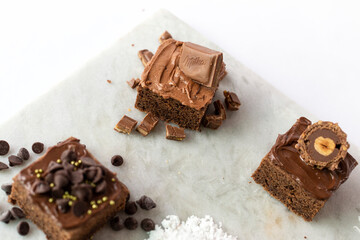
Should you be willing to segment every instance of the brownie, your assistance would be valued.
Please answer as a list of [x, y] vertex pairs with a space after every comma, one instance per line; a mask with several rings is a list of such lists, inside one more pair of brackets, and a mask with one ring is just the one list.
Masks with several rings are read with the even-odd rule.
[[219, 76], [224, 67], [222, 60], [222, 53], [191, 43], [177, 41], [173, 39], [166, 39], [159, 47], [155, 54], [146, 65], [141, 77], [141, 81], [137, 89], [138, 93], [135, 105], [136, 108], [145, 112], [151, 112], [158, 118], [167, 122], [173, 122], [181, 127], [199, 131], [201, 121], [209, 104], [211, 103], [219, 84]]
[[288, 132], [278, 137], [275, 144], [267, 155], [262, 160], [259, 166], [253, 174], [252, 178], [274, 197], [283, 203], [289, 210], [302, 217], [307, 221], [312, 221], [315, 216], [331, 196], [348, 178], [353, 169], [357, 166], [357, 162], [349, 153], [341, 160], [337, 169], [331, 170], [326, 168], [322, 169], [315, 168], [303, 161], [298, 151], [295, 147], [301, 134], [311, 125], [311, 121], [301, 116]]
[[115, 173], [113, 173], [102, 165], [89, 153], [84, 145], [80, 144], [80, 140], [70, 137], [70, 138], [48, 149], [45, 155], [24, 169], [17, 175], [13, 179], [12, 191], [9, 197], [9, 202], [19, 205], [24, 211], [26, 217], [35, 223], [44, 232], [49, 240], [84, 240], [89, 238], [112, 218], [116, 213], [124, 208], [126, 200], [129, 194], [127, 187], [118, 180]]

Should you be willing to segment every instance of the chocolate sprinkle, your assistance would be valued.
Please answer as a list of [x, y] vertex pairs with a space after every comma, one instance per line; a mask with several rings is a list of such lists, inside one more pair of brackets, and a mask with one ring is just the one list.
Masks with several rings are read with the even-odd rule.
[[123, 229], [124, 227], [124, 223], [122, 219], [117, 215], [115, 216], [114, 217], [110, 219], [109, 223], [111, 228], [115, 231], [119, 231]]
[[136, 219], [132, 217], [127, 217], [129, 218], [126, 218], [124, 222], [124, 226], [129, 230], [134, 230], [138, 227], [138, 223]]
[[12, 215], [15, 219], [21, 219], [25, 217], [25, 215], [22, 209], [21, 209], [17, 207], [13, 207], [10, 211]]
[[83, 201], [79, 200], [81, 201], [76, 201], [74, 204], [72, 209], [75, 216], [79, 217], [86, 213], [89, 207], [89, 204], [87, 202]]
[[39, 154], [43, 152], [44, 148], [44, 144], [40, 142], [36, 142], [32, 145], [32, 149], [34, 153]]
[[123, 163], [123, 159], [120, 155], [116, 155], [112, 157], [111, 160], [112, 165], [117, 166], [121, 166]]
[[1, 188], [7, 195], [10, 195], [12, 188], [12, 184], [3, 184], [2, 183]]
[[154, 221], [148, 218], [146, 218], [142, 220], [141, 223], [141, 228], [147, 232], [151, 231], [155, 229], [155, 223], [153, 222]]
[[30, 156], [29, 151], [25, 148], [21, 148], [18, 153], [17, 156], [26, 161], [27, 160], [31, 157]]
[[8, 223], [13, 219], [13, 217], [10, 211], [9, 210], [5, 211], [2, 215], [1, 213], [0, 220], [1, 221], [7, 224]]
[[127, 202], [125, 206], [125, 210], [124, 210], [126, 214], [131, 215], [135, 214], [137, 211], [137, 206], [135, 202], [134, 201], [131, 201]]
[[0, 155], [5, 155], [9, 152], [10, 148], [9, 144], [4, 140], [0, 140]]
[[143, 196], [137, 201], [136, 202], [141, 208], [145, 210], [149, 210], [156, 207], [156, 205], [154, 201], [150, 198], [144, 195], [145, 196]]
[[23, 236], [27, 235], [29, 233], [30, 227], [28, 223], [24, 221], [22, 221], [18, 224], [17, 229], [18, 233]]
[[9, 166], [11, 167], [15, 166], [20, 165], [24, 162], [23, 161], [20, 157], [13, 155], [12, 155], [8, 157], [9, 162]]
[[4, 163], [0, 162], [0, 170], [8, 169], [9, 167]]

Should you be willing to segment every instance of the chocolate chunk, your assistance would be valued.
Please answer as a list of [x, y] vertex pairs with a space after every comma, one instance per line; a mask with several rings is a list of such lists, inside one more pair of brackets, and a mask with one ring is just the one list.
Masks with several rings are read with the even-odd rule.
[[44, 181], [38, 180], [36, 181], [32, 184], [32, 191], [36, 194], [44, 194], [48, 193], [51, 189], [48, 183]]
[[13, 207], [10, 211], [12, 215], [15, 219], [20, 219], [25, 217], [25, 215], [22, 209], [21, 209], [17, 207]]
[[76, 201], [73, 206], [72, 210], [75, 216], [79, 217], [86, 213], [89, 208], [89, 204], [87, 202], [83, 201], [79, 200], [81, 201]]
[[130, 134], [133, 129], [134, 129], [137, 124], [137, 121], [125, 115], [124, 115], [122, 119], [118, 122], [114, 129], [119, 132], [121, 133], [125, 133]]
[[11, 193], [12, 188], [12, 184], [3, 184], [2, 183], [1, 188], [7, 195], [10, 195]]
[[65, 213], [68, 212], [68, 211], [70, 208], [69, 204], [68, 206], [69, 199], [57, 199], [56, 202], [57, 208], [61, 213]]
[[103, 173], [100, 167], [96, 167], [96, 171], [97, 171], [95, 176], [93, 180], [94, 183], [98, 183], [99, 181], [103, 179]]
[[137, 201], [136, 202], [141, 208], [145, 210], [149, 210], [156, 207], [156, 205], [154, 201], [150, 198], [144, 195], [145, 196], [143, 196]]
[[114, 217], [110, 219], [109, 223], [111, 228], [115, 231], [119, 231], [123, 229], [124, 227], [124, 223], [122, 219], [117, 215], [115, 216]]
[[186, 136], [184, 130], [184, 128], [180, 128], [169, 125], [166, 125], [166, 139], [173, 140], [182, 141]]
[[40, 142], [36, 142], [32, 145], [32, 149], [34, 153], [39, 154], [43, 152], [44, 148], [44, 144]]
[[97, 173], [97, 168], [93, 166], [92, 167], [86, 168], [85, 171], [85, 175], [88, 180], [92, 181], [95, 177]]
[[204, 86], [211, 88], [216, 88], [219, 82], [218, 75], [220, 71], [222, 65], [223, 57], [223, 53], [209, 49], [199, 45], [188, 42], [185, 42], [183, 45], [182, 50], [179, 61], [179, 66], [181, 70], [184, 74], [192, 79], [196, 82]]
[[169, 39], [173, 38], [172, 37], [172, 35], [167, 31], [166, 31], [162, 33], [159, 38], [159, 42], [162, 43], [166, 40]]
[[137, 87], [139, 85], [140, 81], [140, 79], [136, 78], [138, 79], [132, 78], [131, 80], [127, 81], [128, 85], [133, 89]]
[[142, 62], [144, 66], [146, 66], [148, 62], [152, 59], [153, 55], [154, 54], [147, 49], [143, 49], [145, 50], [141, 50], [138, 52], [138, 56]]
[[84, 179], [83, 172], [80, 168], [79, 170], [71, 172], [70, 178], [72, 183], [74, 184], [78, 184], [82, 182], [83, 182]]
[[96, 185], [95, 192], [99, 194], [102, 193], [104, 193], [106, 190], [107, 184], [105, 180], [102, 180], [101, 182]]
[[114, 155], [111, 159], [111, 161], [112, 165], [117, 166], [121, 166], [123, 163], [123, 158], [119, 155]]
[[21, 148], [18, 153], [17, 156], [26, 161], [27, 160], [30, 158], [30, 155], [27, 149], [25, 148]]
[[13, 217], [10, 211], [8, 210], [6, 211], [5, 212], [1, 214], [0, 218], [0, 222], [1, 221], [5, 223], [9, 223], [11, 219], [12, 221]]
[[234, 111], [239, 110], [241, 104], [239, 99], [237, 95], [233, 92], [225, 91], [223, 93], [225, 97], [225, 101], [227, 109], [231, 111]]
[[222, 123], [222, 117], [218, 115], [207, 115], [203, 118], [202, 122], [203, 126], [207, 128], [214, 129], [214, 130], [220, 127]]
[[60, 172], [59, 170], [54, 176], [54, 180], [55, 186], [59, 187], [60, 188], [66, 187], [69, 183], [69, 180], [67, 176], [58, 172]]
[[28, 223], [24, 221], [22, 221], [18, 224], [17, 229], [18, 233], [23, 236], [27, 235], [29, 233], [30, 227]]
[[300, 155], [305, 162], [309, 165], [320, 169], [327, 168], [330, 170], [334, 170], [337, 169], [340, 162], [342, 160], [346, 157], [347, 151], [350, 146], [346, 139], [347, 139], [347, 136], [338, 125], [331, 122], [327, 122], [319, 121], [319, 122], [309, 125], [301, 135], [295, 147], [299, 151]]
[[92, 190], [90, 185], [86, 184], [81, 184], [72, 187], [71, 194], [75, 196], [79, 199], [83, 201], [89, 201], [91, 200], [93, 195]]
[[10, 149], [10, 147], [8, 143], [4, 140], [0, 140], [0, 153], [1, 157], [3, 155], [9, 154], [8, 153]]
[[141, 227], [144, 231], [148, 232], [154, 230], [155, 228], [155, 223], [153, 222], [154, 221], [148, 218], [146, 218], [142, 220], [141, 223]]
[[135, 202], [134, 201], [131, 201], [127, 202], [125, 206], [125, 210], [124, 210], [126, 214], [131, 215], [135, 214], [137, 211], [137, 206]]
[[224, 120], [226, 119], [226, 113], [225, 108], [221, 102], [220, 100], [216, 100], [214, 103], [215, 111], [215, 115], [219, 115], [223, 121]]
[[65, 161], [69, 162], [78, 160], [77, 159], [77, 154], [75, 150], [73, 149], [68, 149], [66, 150], [62, 153], [60, 158], [63, 162]]
[[134, 230], [138, 227], [138, 223], [136, 219], [132, 217], [127, 217], [129, 218], [126, 218], [124, 222], [124, 226], [129, 230]]
[[54, 172], [58, 170], [64, 169], [64, 166], [61, 164], [54, 161], [51, 161], [48, 166], [46, 171], [47, 173]]
[[12, 155], [8, 157], [9, 165], [11, 167], [15, 166], [20, 165], [23, 163], [23, 160], [17, 156], [13, 155]]
[[47, 173], [44, 179], [48, 184], [49, 182], [49, 184], [54, 182], [54, 174], [50, 173]]
[[156, 126], [159, 121], [159, 118], [158, 118], [153, 114], [150, 112], [144, 117], [143, 121], [140, 124], [136, 129], [136, 130], [144, 136], [147, 136]]
[[83, 165], [87, 167], [90, 166], [98, 166], [99, 164], [94, 161], [95, 160], [89, 157], [85, 157], [81, 159]]
[[51, 191], [52, 197], [53, 197], [57, 199], [62, 198], [65, 192], [65, 190], [60, 187], [56, 186], [52, 188], [52, 193]]
[[10, 168], [4, 163], [0, 162], [0, 171], [6, 169]]

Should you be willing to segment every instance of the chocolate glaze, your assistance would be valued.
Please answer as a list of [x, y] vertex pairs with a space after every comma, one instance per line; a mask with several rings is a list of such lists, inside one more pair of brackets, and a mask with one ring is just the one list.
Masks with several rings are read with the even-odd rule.
[[269, 154], [270, 159], [273, 163], [289, 173], [292, 178], [316, 198], [322, 200], [328, 199], [332, 194], [341, 184], [347, 180], [351, 172], [358, 164], [356, 160], [348, 153], [344, 159], [339, 164], [338, 169], [332, 171], [325, 168], [320, 170], [306, 164], [301, 158], [295, 146], [300, 136], [309, 125], [311, 125], [311, 121], [302, 116], [292, 127], [289, 131], [282, 135], [279, 135], [275, 144]]
[[[65, 213], [61, 213], [57, 208], [55, 203], [48, 203], [49, 196], [36, 195], [32, 190], [31, 186], [37, 178], [34, 173], [34, 169], [47, 169], [48, 165], [51, 161], [55, 161], [60, 158], [61, 154], [66, 150], [74, 147], [80, 159], [84, 157], [89, 157], [93, 159], [98, 163], [94, 157], [86, 150], [86, 146], [80, 143], [78, 139], [72, 137], [48, 149], [45, 155], [23, 170], [16, 176], [23, 184], [28, 191], [32, 202], [32, 204], [40, 206], [40, 208], [48, 214], [55, 218], [62, 228], [67, 229], [78, 227], [85, 223], [89, 218], [93, 217], [97, 214], [101, 214], [101, 211], [108, 205], [110, 200], [117, 201], [125, 201], [128, 192], [126, 187], [116, 179], [116, 174], [103, 167], [106, 172], [105, 179], [107, 183], [107, 188], [104, 194], [98, 195], [94, 200], [102, 198], [103, 196], [107, 196], [108, 198], [107, 202], [99, 205], [97, 209], [92, 209], [92, 215], [85, 214], [80, 217], [75, 216], [72, 211]], [[110, 179], [115, 178], [115, 183]]]
[[162, 43], [150, 62], [147, 64], [141, 77], [141, 86], [149, 89], [165, 98], [172, 98], [178, 100], [183, 104], [199, 110], [207, 106], [211, 101], [217, 88], [209, 88], [195, 82], [181, 71], [179, 67], [179, 60], [183, 42], [177, 41], [172, 39], [168, 39]]

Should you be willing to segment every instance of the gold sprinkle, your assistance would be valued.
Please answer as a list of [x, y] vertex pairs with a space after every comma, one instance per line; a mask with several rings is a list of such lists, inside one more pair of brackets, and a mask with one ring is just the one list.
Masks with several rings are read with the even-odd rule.
[[72, 206], [73, 204], [72, 200], [71, 202], [70, 200], [68, 203], [69, 206]]
[[61, 159], [56, 159], [58, 160], [55, 162], [60, 163], [62, 162]]
[[55, 186], [55, 184], [54, 183], [50, 183], [50, 185], [49, 185], [51, 188]]
[[116, 203], [112, 200], [110, 200], [109, 204], [112, 205], [114, 205]]
[[99, 204], [99, 206], [102, 202], [102, 200], [100, 198], [98, 201], [97, 199], [97, 204]]
[[67, 191], [65, 191], [65, 195], [69, 195], [69, 192]]
[[80, 160], [79, 158], [78, 163], [81, 164], [82, 162], [81, 158]]
[[71, 161], [71, 164], [74, 165], [75, 161]]
[[112, 178], [111, 181], [114, 182], [115, 182], [115, 178]]
[[77, 162], [74, 164], [77, 168], [79, 165], [79, 163]]
[[91, 201], [90, 204], [91, 205], [93, 205], [97, 203], [95, 201]]
[[90, 214], [88, 215], [92, 214], [92, 210], [89, 209], [87, 212], [87, 214]]
[[108, 199], [105, 195], [102, 199], [103, 202], [107, 201]]
[[92, 204], [92, 208], [95, 209], [98, 207], [95, 203], [93, 206]]
[[93, 187], [96, 187], [96, 184], [93, 183], [89, 184]]
[[38, 172], [36, 175], [37, 178], [40, 178], [41, 176], [40, 172], [39, 174]]
[[53, 198], [49, 198], [48, 201], [49, 203], [53, 203], [54, 199]]
[[35, 169], [35, 173], [38, 173], [40, 171], [37, 169]]
[[43, 173], [43, 169], [39, 169], [38, 171], [39, 173]]

